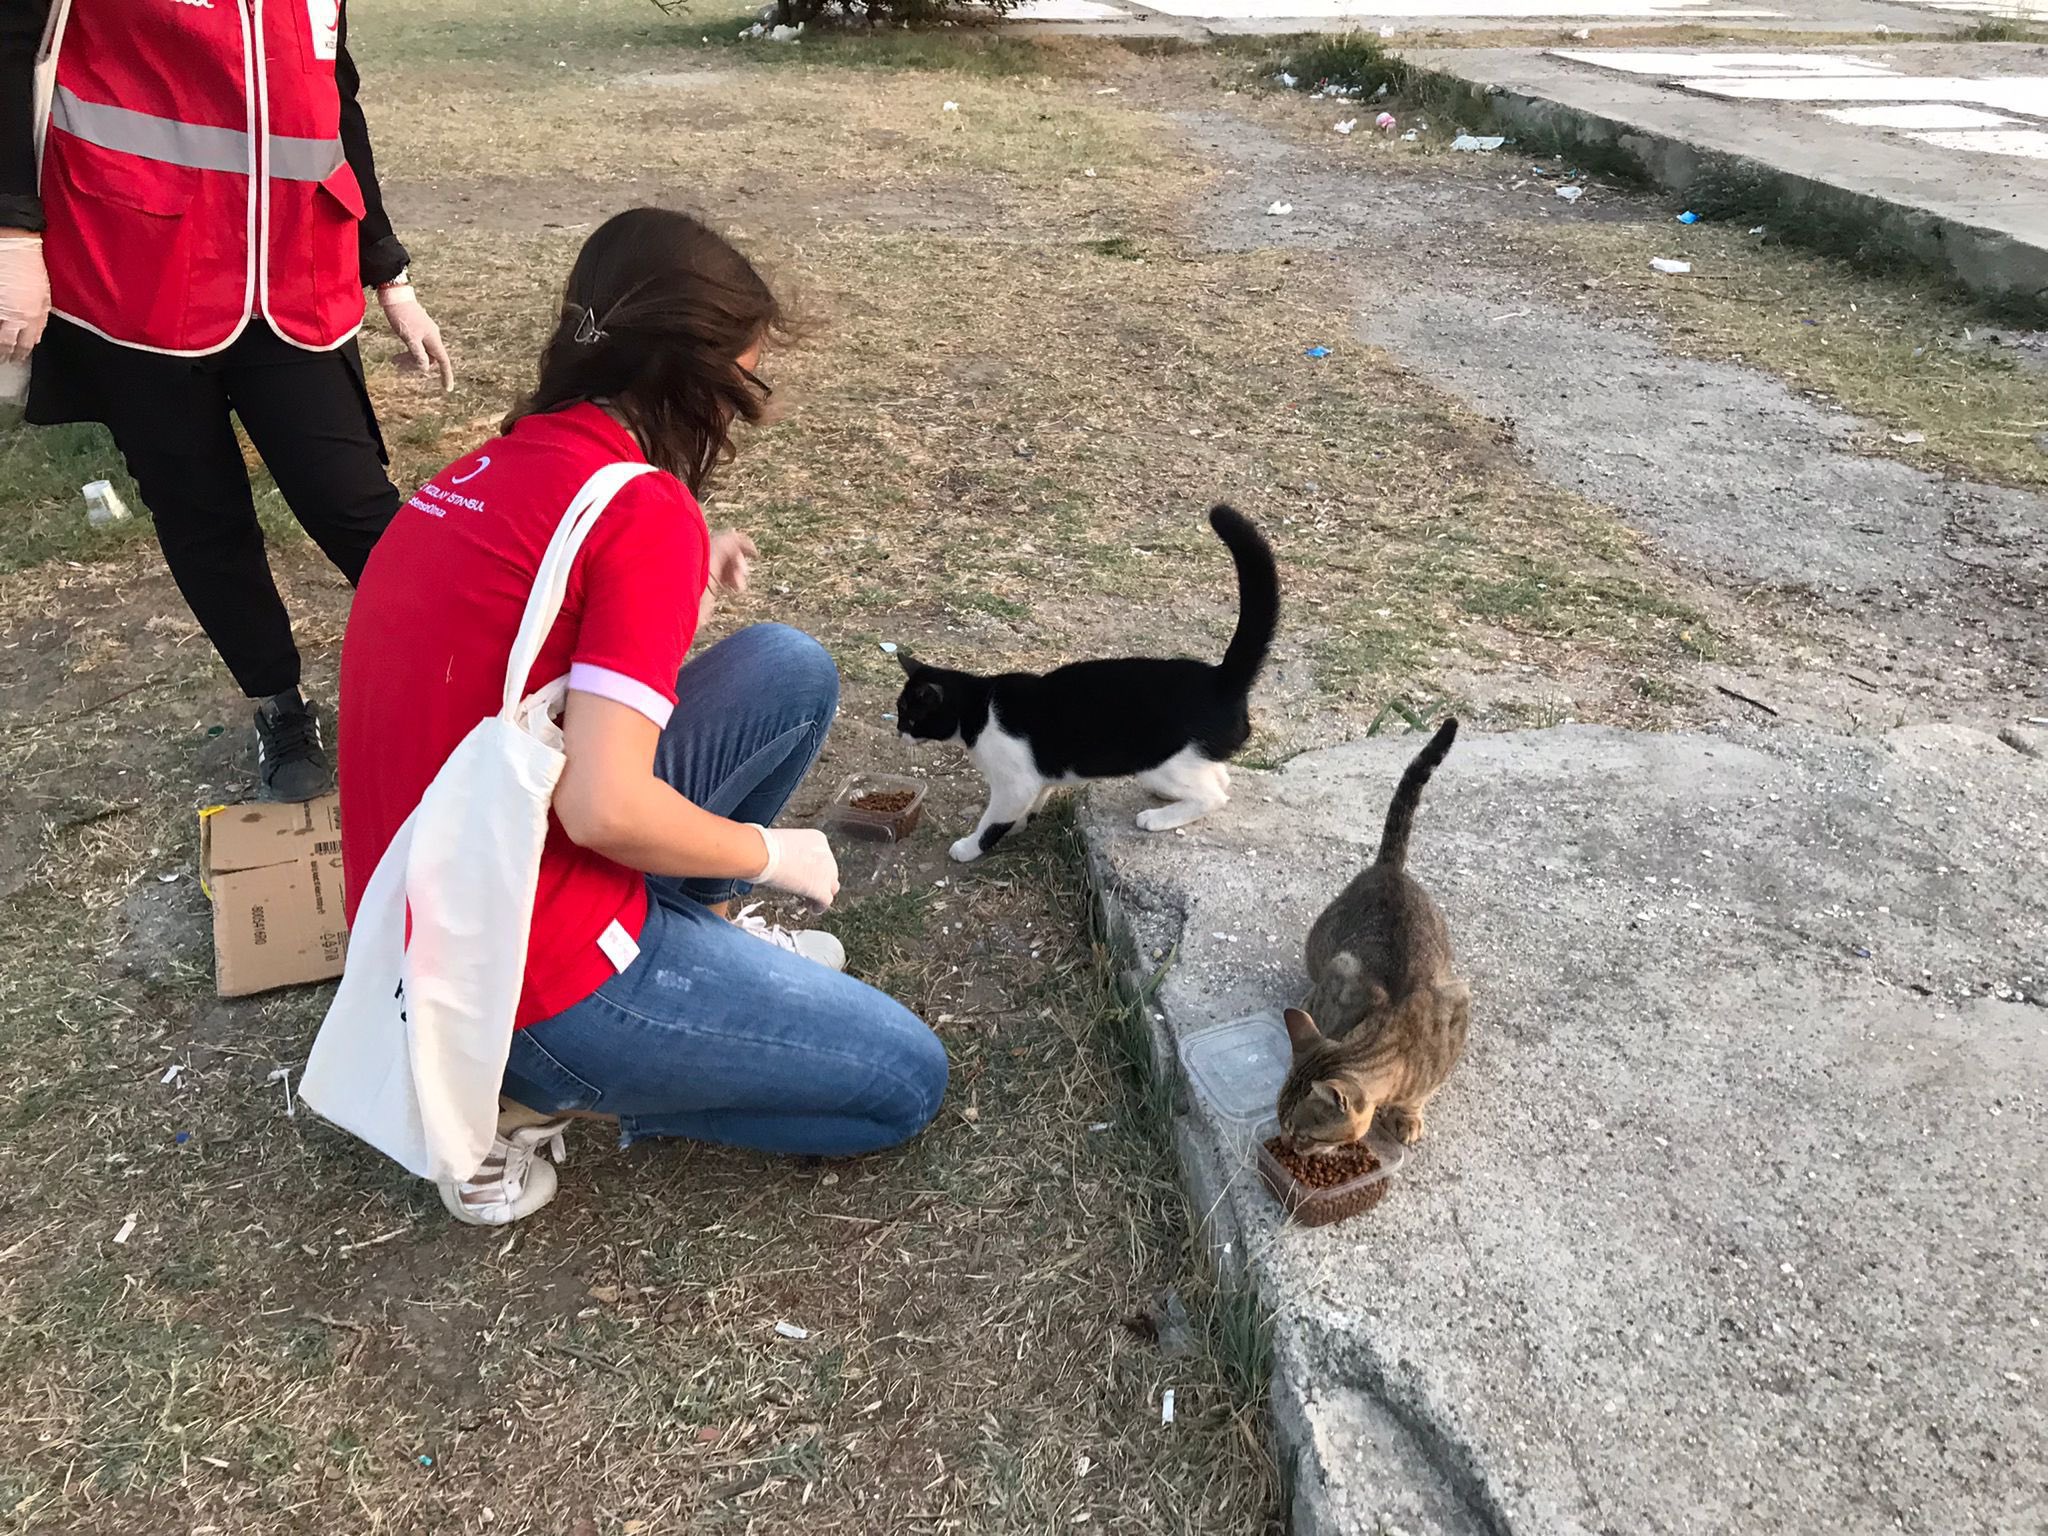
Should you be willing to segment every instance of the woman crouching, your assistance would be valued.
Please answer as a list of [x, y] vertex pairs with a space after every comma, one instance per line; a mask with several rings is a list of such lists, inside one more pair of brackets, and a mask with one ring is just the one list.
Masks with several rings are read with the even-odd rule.
[[351, 904], [457, 745], [497, 708], [521, 615], [566, 506], [596, 470], [621, 461], [654, 465], [617, 491], [572, 564], [561, 611], [527, 680], [527, 692], [566, 676], [561, 771], [543, 850], [495, 1144], [474, 1177], [440, 1183], [445, 1206], [462, 1222], [498, 1226], [532, 1214], [555, 1195], [556, 1171], [536, 1155], [574, 1116], [616, 1119], [622, 1139], [675, 1135], [778, 1153], [845, 1156], [909, 1139], [936, 1114], [948, 1076], [944, 1049], [928, 1027], [894, 1000], [840, 973], [844, 952], [829, 933], [774, 928], [733, 902], [766, 885], [828, 907], [839, 888], [836, 863], [822, 832], [771, 826], [817, 758], [837, 708], [838, 672], [818, 641], [780, 624], [748, 627], [685, 662], [712, 589], [743, 589], [754, 547], [742, 533], [710, 533], [698, 500], [731, 447], [732, 423], [762, 419], [770, 389], [756, 370], [783, 317], [770, 288], [737, 249], [683, 213], [636, 208], [607, 221], [578, 254], [533, 394], [506, 418], [501, 435], [446, 467], [406, 503], [368, 561], [344, 642], [339, 709], [344, 871]]

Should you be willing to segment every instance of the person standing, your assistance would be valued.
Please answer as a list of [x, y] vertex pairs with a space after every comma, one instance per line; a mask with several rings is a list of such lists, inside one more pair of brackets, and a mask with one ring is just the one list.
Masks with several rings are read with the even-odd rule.
[[[0, 0], [0, 362], [30, 362], [26, 417], [31, 423], [102, 422], [110, 431], [149, 508], [166, 562], [188, 605], [255, 709], [258, 773], [266, 797], [297, 802], [331, 790], [334, 781], [316, 713], [301, 691], [301, 657], [271, 571], [232, 417], [239, 420], [297, 520], [353, 586], [399, 504], [356, 344], [369, 287], [414, 364], [454, 387], [450, 356], [408, 279], [408, 258], [382, 207], [341, 0]], [[34, 88], [38, 42], [56, 67], [47, 106]]]

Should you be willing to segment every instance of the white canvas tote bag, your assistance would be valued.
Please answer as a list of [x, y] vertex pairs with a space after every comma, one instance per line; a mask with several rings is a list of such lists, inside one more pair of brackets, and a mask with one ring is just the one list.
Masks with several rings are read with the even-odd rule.
[[497, 1123], [499, 1093], [525, 970], [532, 914], [551, 798], [565, 763], [557, 718], [567, 690], [565, 677], [522, 699], [520, 693], [560, 610], [572, 564], [592, 525], [624, 484], [653, 467], [619, 462], [596, 471], [574, 498], [543, 556], [507, 665], [501, 710], [478, 724], [450, 755], [378, 863], [360, 900], [340, 987], [316, 1037], [301, 1083], [301, 1098], [316, 1111], [425, 1179], [460, 1180], [473, 1176], [490, 1151]]

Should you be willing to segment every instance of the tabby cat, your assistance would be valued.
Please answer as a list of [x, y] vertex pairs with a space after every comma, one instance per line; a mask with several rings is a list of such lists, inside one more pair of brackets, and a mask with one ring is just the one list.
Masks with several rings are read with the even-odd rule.
[[1333, 900], [1311, 928], [1305, 951], [1312, 989], [1304, 1007], [1286, 1011], [1293, 1060], [1277, 1104], [1281, 1132], [1303, 1151], [1325, 1151], [1363, 1139], [1378, 1115], [1383, 1131], [1408, 1144], [1423, 1136], [1423, 1107], [1445, 1081], [1464, 1051], [1469, 1025], [1470, 987], [1454, 975], [1447, 925], [1437, 905], [1405, 868], [1411, 828], [1423, 788], [1448, 753], [1458, 729], [1454, 718], [1446, 722], [1407, 768], [1392, 799], [1376, 859]]

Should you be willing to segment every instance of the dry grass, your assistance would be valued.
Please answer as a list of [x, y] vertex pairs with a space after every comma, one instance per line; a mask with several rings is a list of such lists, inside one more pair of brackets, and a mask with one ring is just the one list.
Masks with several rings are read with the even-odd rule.
[[[216, 1006], [197, 966], [172, 974], [148, 944], [107, 953], [108, 903], [191, 912], [189, 884], [156, 888], [156, 872], [190, 858], [187, 816], [162, 792], [52, 836], [36, 882], [4, 905], [5, 1125], [16, 1147], [0, 1287], [0, 1364], [17, 1407], [0, 1439], [11, 1528], [308, 1532], [358, 1520], [389, 1530], [768, 1530], [969, 1529], [1036, 1533], [1076, 1520], [1127, 1531], [1258, 1530], [1271, 1493], [1255, 1419], [1210, 1357], [1164, 1358], [1124, 1324], [1176, 1280], [1203, 1313], [1165, 1147], [1109, 1067], [1097, 1036], [1109, 1005], [1088, 941], [1074, 863], [1054, 828], [982, 881], [936, 888], [928, 857], [849, 866], [862, 893], [836, 919], [858, 968], [932, 1016], [955, 1058], [955, 1090], [939, 1124], [903, 1155], [808, 1167], [681, 1145], [615, 1153], [581, 1140], [556, 1209], [512, 1235], [454, 1229], [421, 1188], [307, 1119], [288, 1120], [270, 1069], [299, 1059], [318, 999]], [[1158, 1425], [1158, 1391], [1177, 1388], [1180, 1420]], [[809, 1330], [801, 1342], [778, 1337], [777, 1320]]]
[[[1261, 1530], [1273, 1491], [1255, 1416], [1224, 1363], [1203, 1352], [1167, 1359], [1124, 1324], [1170, 1284], [1208, 1315], [1164, 1143], [1102, 1039], [1114, 1019], [1065, 827], [1050, 825], [971, 881], [953, 879], [936, 830], [902, 853], [848, 852], [849, 898], [834, 917], [857, 968], [934, 1020], [954, 1057], [954, 1091], [938, 1125], [903, 1155], [808, 1167], [684, 1145], [608, 1152], [595, 1134], [578, 1141], [557, 1207], [512, 1235], [454, 1229], [423, 1189], [311, 1120], [287, 1118], [271, 1069], [299, 1062], [322, 1000], [315, 994], [223, 1005], [211, 999], [201, 902], [191, 886], [192, 807], [237, 771], [208, 657], [142, 616], [172, 603], [162, 575], [106, 563], [58, 578], [68, 621], [44, 660], [119, 652], [156, 684], [75, 719], [69, 701], [103, 697], [107, 667], [78, 671], [40, 700], [8, 674], [5, 775], [40, 815], [40, 836], [0, 902], [0, 1119], [16, 1148], [0, 1240], [0, 1368], [17, 1408], [0, 1434], [0, 1506], [8, 1528], [87, 1531], [513, 1530], [1050, 1530], [1088, 1512], [1093, 1526], [1128, 1531]], [[340, 615], [326, 584], [298, 596], [314, 636]], [[857, 728], [835, 741], [826, 782], [863, 751]], [[1156, 1422], [1166, 1384], [1182, 1410], [1170, 1431]], [[776, 1336], [778, 1319], [809, 1330], [802, 1342]]]

